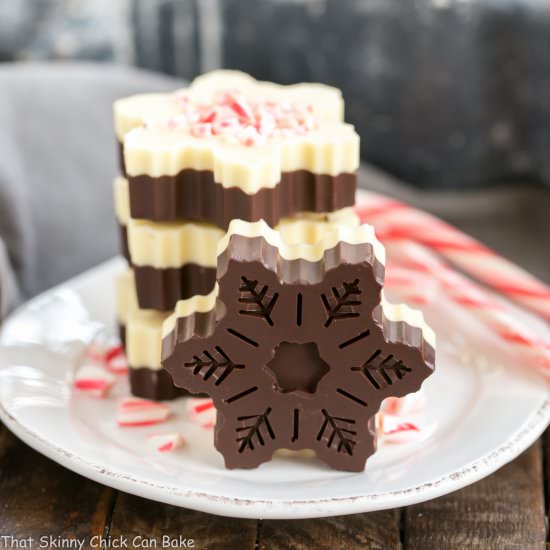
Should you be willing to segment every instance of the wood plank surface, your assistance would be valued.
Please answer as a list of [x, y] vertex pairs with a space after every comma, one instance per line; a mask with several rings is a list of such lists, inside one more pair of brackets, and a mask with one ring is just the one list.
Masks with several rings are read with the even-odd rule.
[[543, 465], [544, 469], [544, 484], [545, 506], [545, 510], [547, 522], [547, 549], [550, 549], [550, 426], [542, 436], [541, 441], [543, 452], [544, 461]]
[[173, 541], [177, 541], [181, 538], [194, 541], [194, 547], [200, 549], [219, 550], [254, 550], [257, 536], [257, 521], [221, 517], [158, 503], [141, 498], [118, 492], [111, 521], [108, 532], [111, 537], [123, 537], [127, 539], [129, 548], [145, 547], [140, 537], [148, 537], [156, 541], [158, 548], [162, 548], [163, 536]]
[[400, 548], [400, 510], [388, 510], [386, 511], [327, 518], [287, 521], [275, 521], [271, 520], [261, 522], [258, 537], [258, 550], [280, 550], [284, 549], [299, 550], [327, 550], [344, 549], [348, 550], [379, 549], [385, 549], [390, 550]]
[[514, 461], [492, 475], [464, 489], [437, 499], [407, 508], [405, 512], [404, 537], [405, 548], [413, 550], [504, 549], [512, 548], [531, 550], [546, 548], [546, 525], [542, 460], [542, 446], [540, 440]]
[[[88, 541], [95, 535], [102, 535], [110, 513], [114, 491], [73, 473], [41, 455], [17, 439], [0, 422], [0, 535], [12, 536], [19, 539], [33, 537], [36, 543], [30, 546], [38, 549], [41, 536], [82, 539]], [[12, 541], [0, 537], [0, 548], [14, 548]]]
[[[32, 450], [0, 426], [0, 535], [12, 535], [17, 538], [34, 537], [37, 542], [42, 536], [85, 539], [87, 549], [92, 535], [126, 539], [129, 548], [144, 547], [144, 539], [154, 539], [161, 548], [164, 535], [176, 545], [180, 539], [194, 540], [194, 548], [251, 550], [368, 549], [494, 549], [520, 548], [529, 550], [546, 548], [546, 526], [542, 442], [538, 442], [516, 460], [486, 479], [455, 493], [405, 509], [309, 520], [277, 521], [243, 520], [214, 516], [161, 504], [108, 489], [66, 470]], [[14, 548], [13, 544], [0, 538], [0, 548]], [[545, 453], [544, 466], [550, 475], [550, 457]], [[550, 446], [550, 432], [544, 438], [546, 451]], [[133, 544], [135, 536], [139, 544]]]

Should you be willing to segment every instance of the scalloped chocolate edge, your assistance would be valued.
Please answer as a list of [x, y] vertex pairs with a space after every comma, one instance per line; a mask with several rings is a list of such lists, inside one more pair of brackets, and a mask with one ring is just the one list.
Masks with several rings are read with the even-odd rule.
[[[233, 256], [244, 262], [261, 262], [269, 269], [278, 275], [285, 284], [297, 283], [316, 284], [323, 280], [325, 273], [335, 268], [342, 263], [355, 264], [367, 262], [372, 266], [373, 274], [379, 285], [383, 285], [385, 266], [376, 256], [373, 245], [369, 242], [354, 244], [339, 241], [336, 246], [324, 250], [322, 258], [318, 261], [310, 261], [302, 258], [288, 259], [281, 256], [279, 248], [267, 242], [264, 237], [249, 237], [233, 233], [218, 257], [217, 280], [222, 279]], [[215, 326], [216, 316], [224, 309], [217, 307], [219, 290], [217, 285], [208, 295], [197, 295], [185, 300], [178, 301], [174, 313], [163, 322], [163, 336], [162, 357], [170, 355], [178, 342], [187, 340], [194, 336], [206, 337], [211, 334]]]
[[[346, 263], [363, 263], [365, 260], [372, 265], [375, 259], [383, 265], [385, 264], [385, 249], [376, 237], [373, 226], [366, 224], [356, 226], [337, 223], [295, 219], [280, 229], [272, 229], [262, 220], [252, 223], [237, 219], [231, 222], [229, 229], [218, 244], [218, 266], [220, 256], [228, 249], [231, 256], [231, 247], [240, 242], [239, 237], [246, 239], [243, 243], [258, 238], [271, 248], [268, 253], [261, 247], [251, 245], [246, 251], [246, 244], [237, 257], [246, 258], [250, 261], [263, 260], [266, 253], [265, 261], [272, 261], [268, 265], [273, 271], [277, 271], [277, 264], [270, 258], [275, 254], [287, 261], [300, 259], [315, 263], [320, 263], [323, 267], [323, 273], [338, 265], [338, 257]], [[332, 249], [338, 249], [339, 245], [352, 245], [358, 249], [356, 253], [353, 248], [343, 247], [336, 259], [327, 253]], [[361, 256], [363, 245], [370, 245], [370, 253], [366, 256]], [[328, 267], [324, 264], [328, 258], [331, 262]], [[315, 283], [306, 276], [306, 282]]]
[[261, 262], [269, 269], [278, 275], [279, 279], [285, 284], [299, 283], [304, 284], [317, 284], [321, 282], [327, 272], [337, 267], [342, 263], [349, 264], [369, 263], [372, 267], [374, 275], [379, 285], [383, 284], [385, 267], [383, 263], [375, 256], [372, 243], [353, 244], [345, 242], [339, 242], [336, 246], [324, 250], [322, 258], [318, 261], [312, 261], [301, 258], [287, 259], [281, 253], [280, 248], [274, 246], [262, 237], [248, 237], [234, 233], [229, 240], [229, 245], [218, 255], [218, 270], [217, 277], [218, 281], [223, 277], [232, 258], [236, 257], [241, 262]]
[[[385, 274], [383, 249], [372, 232], [372, 242], [347, 242], [340, 240], [330, 248], [323, 248], [323, 241], [307, 246], [313, 254], [323, 253], [319, 261], [309, 261], [296, 255], [304, 252], [304, 245], [285, 245], [279, 242], [268, 242], [269, 238], [277, 238], [279, 232], [269, 229], [262, 221], [254, 225], [235, 220], [220, 245], [216, 280], [221, 281], [233, 256], [244, 262], [259, 262], [278, 275], [285, 284], [302, 283], [316, 284], [322, 281], [325, 274], [342, 263], [355, 264], [367, 262], [372, 266], [373, 276], [382, 288]], [[436, 340], [434, 332], [424, 319], [422, 312], [402, 304], [394, 304], [387, 301], [381, 291], [381, 303], [373, 312], [376, 322], [381, 325], [388, 341], [402, 343], [422, 350], [422, 355], [427, 363], [433, 365]], [[162, 357], [169, 356], [178, 341], [185, 341], [194, 336], [206, 337], [211, 334], [215, 325], [219, 290], [217, 286], [208, 294], [179, 301], [173, 314], [163, 322], [163, 336]], [[337, 226], [338, 234], [346, 234], [351, 241], [357, 238], [370, 226], [348, 228]], [[249, 234], [238, 233], [243, 229]], [[290, 259], [284, 257], [285, 252]]]
[[225, 188], [214, 180], [214, 172], [184, 169], [175, 176], [152, 177], [147, 175], [129, 176], [130, 212], [132, 218], [156, 221], [174, 221], [182, 219], [212, 223], [223, 229], [227, 228], [232, 219], [252, 221], [263, 219], [271, 226], [275, 226], [281, 219], [303, 212], [331, 212], [354, 205], [357, 182], [356, 173], [343, 173], [336, 176], [316, 174], [303, 170], [282, 173], [282, 180], [274, 188], [263, 188], [254, 194], [249, 194], [238, 187]]

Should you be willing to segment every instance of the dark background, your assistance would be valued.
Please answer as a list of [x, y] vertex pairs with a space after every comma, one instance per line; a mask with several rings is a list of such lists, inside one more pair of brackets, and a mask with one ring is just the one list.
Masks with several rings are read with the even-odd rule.
[[0, 60], [86, 59], [134, 65], [189, 79], [200, 72], [221, 66], [242, 69], [259, 78], [285, 83], [308, 80], [330, 83], [342, 88], [347, 102], [347, 119], [356, 125], [362, 139], [363, 159], [422, 189], [466, 189], [512, 181], [550, 186], [550, 0], [78, 0], [0, 0]]

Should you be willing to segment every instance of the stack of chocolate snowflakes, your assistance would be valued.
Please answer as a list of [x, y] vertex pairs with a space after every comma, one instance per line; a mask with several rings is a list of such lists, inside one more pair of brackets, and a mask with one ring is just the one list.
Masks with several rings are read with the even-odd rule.
[[352, 126], [343, 122], [343, 101], [339, 90], [318, 84], [283, 86], [256, 81], [243, 73], [219, 71], [199, 77], [188, 88], [169, 94], [144, 94], [116, 101], [114, 109], [116, 132], [120, 144], [122, 175], [114, 181], [116, 210], [129, 269], [118, 278], [118, 320], [128, 356], [132, 393], [143, 398], [168, 399], [187, 393], [211, 395], [218, 412], [214, 441], [229, 468], [259, 466], [280, 449], [311, 449], [330, 467], [358, 472], [375, 449], [374, 417], [383, 399], [416, 391], [433, 369], [435, 338], [419, 312], [386, 303], [383, 296], [384, 251], [369, 225], [360, 226], [353, 211], [359, 155], [359, 139]]

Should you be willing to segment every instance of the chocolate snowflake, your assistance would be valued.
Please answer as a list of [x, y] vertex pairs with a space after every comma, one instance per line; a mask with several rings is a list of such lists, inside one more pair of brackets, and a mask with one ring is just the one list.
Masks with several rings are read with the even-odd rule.
[[218, 412], [214, 445], [223, 454], [227, 468], [253, 468], [269, 460], [277, 449], [312, 449], [322, 461], [336, 469], [360, 472], [377, 445], [372, 420], [383, 399], [416, 391], [433, 370], [434, 354], [429, 329], [420, 323], [410, 324], [399, 316], [405, 309], [380, 303], [384, 266], [377, 256], [374, 241], [361, 237], [362, 228], [347, 229], [354, 237], [319, 244], [303, 255], [303, 248], [278, 244], [276, 233], [261, 222], [250, 224], [240, 223], [240, 233], [230, 228], [225, 249], [218, 258], [218, 288], [197, 307], [189, 300], [174, 317], [163, 342], [163, 364], [177, 385], [193, 393], [207, 393], [212, 397]]

